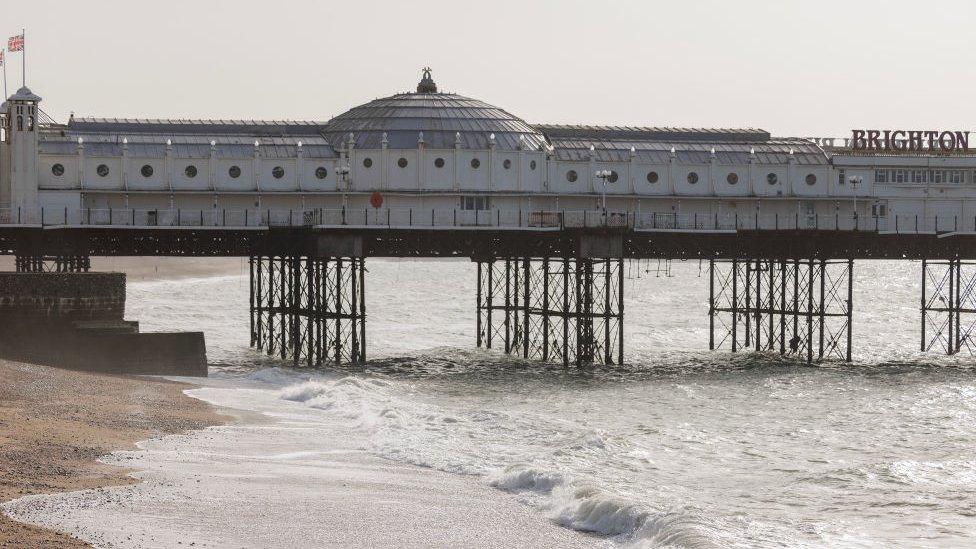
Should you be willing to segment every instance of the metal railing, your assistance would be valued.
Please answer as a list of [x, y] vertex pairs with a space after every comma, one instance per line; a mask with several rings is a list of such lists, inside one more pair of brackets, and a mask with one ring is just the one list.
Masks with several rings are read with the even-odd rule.
[[643, 212], [588, 210], [516, 210], [402, 209], [374, 208], [358, 209], [168, 209], [94, 208], [78, 209], [47, 207], [34, 210], [16, 209], [0, 209], [0, 226], [44, 226], [199, 228], [343, 227], [385, 228], [526, 229], [620, 228], [641, 231], [722, 232], [745, 231], [850, 231], [908, 234], [976, 233], [976, 217], [899, 215], [893, 216], [809, 215], [705, 213]]

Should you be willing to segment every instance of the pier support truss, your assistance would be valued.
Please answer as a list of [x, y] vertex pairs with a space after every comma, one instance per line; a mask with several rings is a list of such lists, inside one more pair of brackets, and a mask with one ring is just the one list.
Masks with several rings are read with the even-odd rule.
[[976, 354], [976, 345], [972, 337], [976, 321], [976, 262], [957, 259], [948, 260], [923, 260], [921, 298], [921, 351], [926, 352], [936, 348], [950, 355], [958, 353], [964, 349], [971, 354]]
[[550, 362], [562, 362], [564, 366], [596, 363], [623, 364], [623, 304], [624, 272], [622, 259], [570, 258], [502, 258], [477, 261], [478, 280], [477, 293], [477, 343], [479, 347], [502, 349], [508, 354]]
[[90, 269], [90, 257], [86, 255], [66, 255], [48, 256], [26, 255], [17, 255], [15, 259], [15, 268], [17, 272], [42, 272], [67, 273], [88, 272]]
[[364, 262], [362, 258], [277, 256], [273, 257], [250, 257], [250, 320], [251, 346], [265, 351], [268, 355], [292, 360], [295, 366], [318, 366], [328, 363], [337, 364], [365, 362], [366, 353], [365, 324]]
[[810, 363], [827, 359], [851, 360], [853, 288], [853, 260], [710, 260], [709, 287], [710, 349], [727, 348], [734, 352], [749, 349], [799, 357]]

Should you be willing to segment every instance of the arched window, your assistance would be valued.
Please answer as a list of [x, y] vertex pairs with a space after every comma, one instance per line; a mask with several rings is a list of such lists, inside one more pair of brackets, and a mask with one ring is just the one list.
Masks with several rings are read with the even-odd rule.
[[34, 120], [35, 120], [33, 116], [29, 116], [28, 119], [28, 131], [33, 131], [34, 129]]
[[17, 118], [17, 130], [19, 131], [23, 131], [23, 116], [18, 115]]

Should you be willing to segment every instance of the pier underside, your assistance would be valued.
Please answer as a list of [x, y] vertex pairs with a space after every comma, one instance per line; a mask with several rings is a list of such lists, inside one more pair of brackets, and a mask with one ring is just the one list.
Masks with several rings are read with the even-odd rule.
[[710, 260], [709, 289], [710, 349], [728, 349], [734, 352], [749, 349], [796, 357], [811, 363], [829, 359], [851, 361], [853, 288], [853, 260], [795, 259]]
[[951, 356], [965, 350], [971, 355], [976, 354], [976, 343], [972, 338], [976, 322], [976, 262], [957, 259], [948, 260], [923, 260], [921, 296], [921, 351], [940, 350]]
[[250, 320], [251, 346], [264, 351], [269, 355], [292, 360], [295, 366], [319, 366], [325, 364], [343, 364], [364, 362], [366, 357], [365, 315], [364, 259], [360, 257], [338, 257], [316, 258], [300, 256], [256, 256], [250, 258]]
[[478, 281], [477, 294], [477, 343], [479, 347], [502, 350], [506, 353], [530, 359], [561, 363], [566, 366], [597, 363], [623, 364], [623, 282], [624, 272], [622, 259], [578, 257], [536, 258], [523, 257], [477, 260]]

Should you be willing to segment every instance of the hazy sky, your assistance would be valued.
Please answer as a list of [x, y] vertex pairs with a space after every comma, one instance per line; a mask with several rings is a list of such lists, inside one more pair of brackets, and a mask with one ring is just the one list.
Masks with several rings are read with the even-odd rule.
[[[422, 66], [431, 65], [439, 88], [485, 100], [531, 122], [734, 127], [763, 127], [778, 135], [846, 136], [851, 128], [971, 129], [976, 118], [976, 70], [971, 47], [976, 21], [976, 4], [970, 1], [668, 1], [395, 1], [347, 0], [342, 2], [158, 0], [99, 1], [0, 0], [4, 16], [0, 32], [10, 36], [27, 26], [28, 85], [43, 98], [42, 109], [61, 121], [69, 115], [205, 118], [327, 119], [367, 100], [415, 88]], [[21, 85], [20, 54], [8, 54], [7, 78], [10, 94]]]

